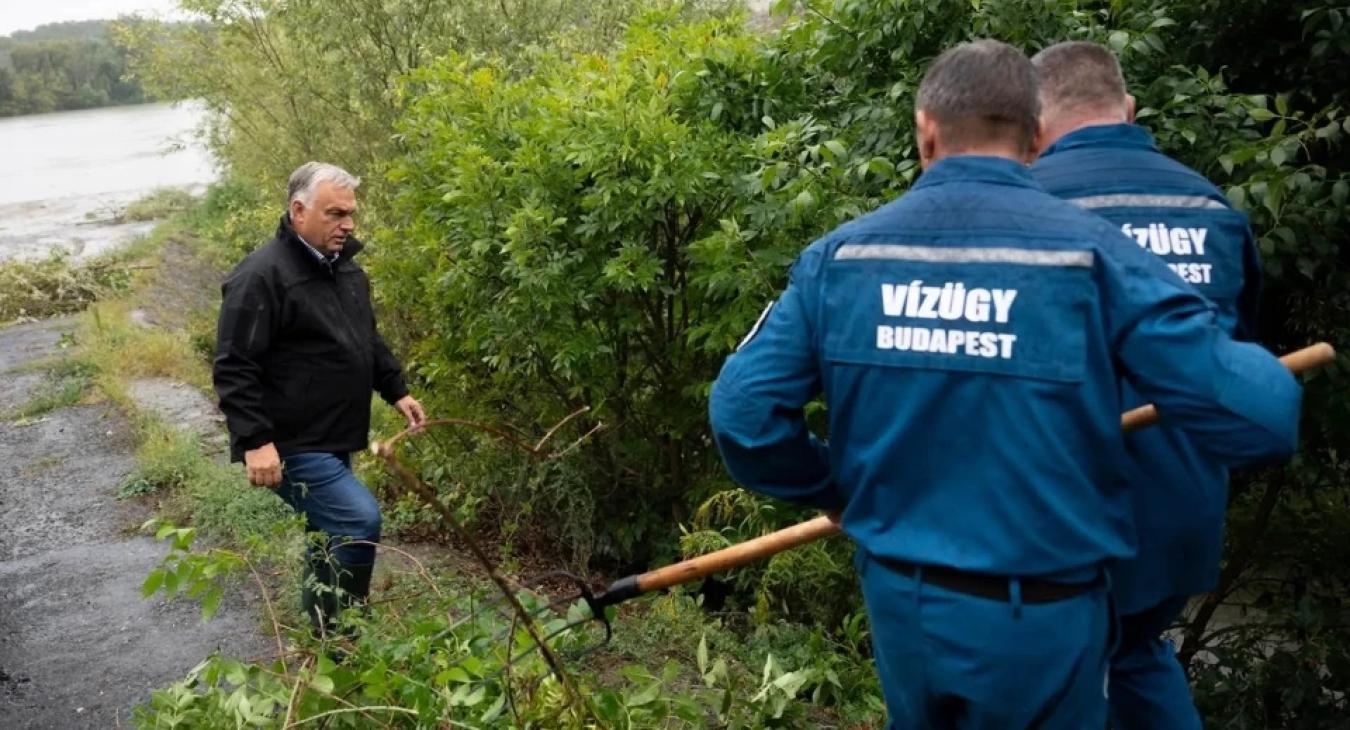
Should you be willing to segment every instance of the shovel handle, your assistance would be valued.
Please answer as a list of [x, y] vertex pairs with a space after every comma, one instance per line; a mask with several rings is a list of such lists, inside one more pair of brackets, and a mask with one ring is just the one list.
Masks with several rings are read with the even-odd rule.
[[[617, 581], [603, 594], [610, 599], [604, 603], [610, 605], [647, 592], [682, 584], [765, 559], [780, 552], [841, 533], [836, 516], [822, 515], [801, 523], [710, 553]], [[1291, 372], [1300, 373], [1331, 363], [1336, 354], [1331, 345], [1321, 342], [1285, 355], [1279, 359]], [[1122, 414], [1121, 422], [1122, 430], [1128, 432], [1153, 425], [1158, 422], [1158, 413], [1151, 403]]]
[[636, 585], [638, 594], [682, 584], [714, 574], [746, 565], [787, 550], [840, 533], [840, 526], [830, 515], [822, 515], [817, 517], [720, 550], [663, 567], [637, 576]]

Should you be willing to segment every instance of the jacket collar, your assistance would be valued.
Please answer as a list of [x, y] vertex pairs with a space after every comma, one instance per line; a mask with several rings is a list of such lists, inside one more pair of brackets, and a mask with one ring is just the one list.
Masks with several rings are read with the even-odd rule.
[[[311, 250], [306, 250], [307, 245], [294, 230], [289, 217], [289, 212], [281, 215], [276, 233], [276, 238], [283, 241], [292, 249], [317, 266], [324, 266], [314, 255]], [[340, 263], [351, 259], [364, 249], [364, 244], [353, 236], [349, 236], [334, 264]]]
[[1063, 136], [1041, 153], [1042, 157], [1077, 148], [1131, 148], [1157, 151], [1157, 147], [1151, 134], [1144, 128], [1136, 124], [1120, 123], [1089, 126], [1078, 129]]
[[1038, 187], [1025, 164], [1004, 157], [972, 155], [960, 155], [943, 158], [927, 168], [912, 188], [917, 189], [952, 182], [980, 182], [1021, 187]]

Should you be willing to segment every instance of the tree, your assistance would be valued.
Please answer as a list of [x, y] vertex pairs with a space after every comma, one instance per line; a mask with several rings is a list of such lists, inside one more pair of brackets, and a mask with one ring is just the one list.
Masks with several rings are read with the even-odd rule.
[[17, 33], [0, 44], [0, 68], [6, 85], [0, 98], [0, 116], [85, 108], [144, 101], [144, 94], [136, 83], [125, 78], [128, 72], [127, 52], [107, 37], [108, 23], [100, 20], [79, 23], [44, 26], [31, 33]]

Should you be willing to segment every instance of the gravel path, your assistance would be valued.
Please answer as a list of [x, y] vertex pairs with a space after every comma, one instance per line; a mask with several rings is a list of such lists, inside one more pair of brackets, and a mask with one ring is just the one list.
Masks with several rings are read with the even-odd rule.
[[[150, 690], [174, 682], [217, 647], [234, 656], [267, 655], [269, 646], [261, 631], [256, 608], [236, 591], [229, 592], [212, 622], [203, 624], [196, 603], [141, 599], [138, 589], [143, 579], [165, 553], [166, 547], [132, 531], [147, 516], [136, 505], [116, 502], [114, 494], [134, 465], [129, 423], [107, 403], [71, 406], [22, 422], [0, 419], [0, 728], [127, 728], [132, 707], [149, 699]], [[11, 412], [42, 390], [48, 376], [24, 368], [59, 356], [61, 336], [73, 326], [69, 320], [54, 320], [0, 329], [0, 414]], [[173, 391], [162, 383], [146, 387]]]

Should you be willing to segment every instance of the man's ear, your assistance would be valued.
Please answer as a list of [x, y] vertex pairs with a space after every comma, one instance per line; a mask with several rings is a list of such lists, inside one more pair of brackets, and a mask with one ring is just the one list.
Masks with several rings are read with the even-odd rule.
[[1042, 150], [1047, 146], [1048, 132], [1044, 117], [1038, 117], [1034, 134], [1029, 148], [1026, 152], [1024, 160], [1025, 164], [1031, 164], [1038, 158]]
[[299, 217], [303, 217], [302, 215], [305, 209], [303, 202], [298, 199], [293, 199], [290, 203], [289, 208], [289, 212], [291, 220], [294, 221]]
[[1133, 124], [1135, 120], [1136, 110], [1136, 99], [1132, 95], [1126, 94], [1126, 103], [1125, 114], [1127, 123]]
[[915, 114], [916, 144], [922, 168], [926, 168], [935, 162], [940, 141], [940, 132], [936, 121], [925, 112], [918, 109]]

